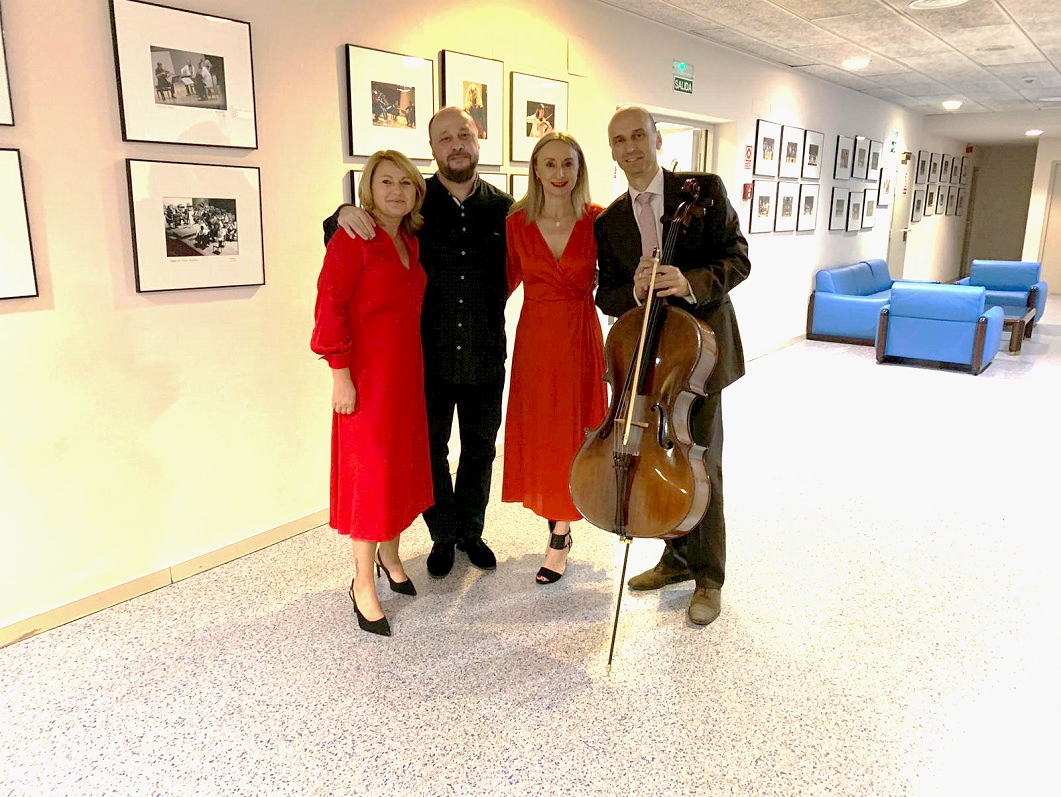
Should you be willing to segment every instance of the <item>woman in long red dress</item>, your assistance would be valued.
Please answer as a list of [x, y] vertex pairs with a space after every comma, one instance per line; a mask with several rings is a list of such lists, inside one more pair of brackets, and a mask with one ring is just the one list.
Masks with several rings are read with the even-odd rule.
[[375, 153], [366, 164], [359, 189], [359, 204], [372, 215], [378, 228], [388, 233], [366, 241], [339, 230], [329, 243], [319, 281], [311, 349], [328, 362], [333, 374], [330, 526], [352, 539], [355, 573], [349, 592], [361, 629], [389, 637], [390, 625], [380, 606], [372, 573], [373, 562], [386, 572], [392, 591], [415, 596], [415, 589], [399, 557], [399, 534], [433, 502], [420, 335], [420, 313], [426, 278], [418, 258], [416, 232], [423, 222], [419, 212], [427, 189], [423, 177], [401, 153], [389, 150]]
[[593, 298], [597, 254], [593, 223], [601, 208], [590, 203], [584, 155], [576, 140], [567, 133], [551, 132], [542, 137], [533, 150], [527, 195], [515, 204], [507, 221], [508, 279], [510, 293], [523, 281], [524, 299], [515, 339], [505, 431], [502, 501], [519, 502], [549, 522], [550, 535], [545, 562], [535, 577], [539, 584], [555, 583], [562, 576], [571, 545], [570, 524], [582, 517], [573, 504], [569, 488], [569, 468], [584, 439], [586, 429], [598, 426], [607, 409], [603, 339]]

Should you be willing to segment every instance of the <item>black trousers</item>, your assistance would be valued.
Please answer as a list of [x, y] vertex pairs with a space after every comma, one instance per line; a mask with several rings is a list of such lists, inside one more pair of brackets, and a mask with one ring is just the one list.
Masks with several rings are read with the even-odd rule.
[[711, 500], [705, 516], [699, 525], [686, 535], [667, 542], [662, 561], [672, 567], [687, 565], [695, 577], [698, 585], [721, 588], [724, 582], [726, 553], [722, 467], [723, 431], [721, 393], [712, 393], [704, 397], [693, 406], [691, 424], [693, 439], [708, 448], [705, 459], [711, 487]]
[[[429, 373], [425, 374], [425, 389], [433, 485], [435, 504], [422, 514], [434, 542], [450, 543], [482, 536], [486, 508], [490, 490], [492, 466], [496, 452], [495, 440], [501, 422], [504, 372], [494, 383], [470, 385], [453, 383]], [[454, 412], [456, 412], [461, 448], [455, 482], [451, 479], [448, 454]]]

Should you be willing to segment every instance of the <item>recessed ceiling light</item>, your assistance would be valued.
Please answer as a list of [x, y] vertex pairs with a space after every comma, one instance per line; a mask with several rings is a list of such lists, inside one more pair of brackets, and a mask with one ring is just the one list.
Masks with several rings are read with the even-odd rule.
[[870, 59], [863, 57], [854, 57], [846, 59], [842, 62], [842, 66], [847, 69], [854, 70], [863, 69], [869, 65]]
[[1042, 135], [1044, 131], [1040, 129], [1031, 129], [1026, 131], [1025, 135], [1028, 136], [1034, 137]]
[[941, 102], [943, 107], [948, 110], [955, 110], [959, 109], [963, 105], [962, 101], [958, 100], [949, 100]]
[[1061, 102], [1061, 96], [1050, 96], [1046, 97], [1040, 97], [1035, 101], [1042, 102]]
[[909, 8], [916, 10], [923, 10], [949, 8], [965, 4], [969, 0], [914, 0], [909, 3]]
[[1013, 49], [1013, 45], [1001, 44], [996, 44], [983, 47], [977, 48], [976, 52], [1001, 52]]

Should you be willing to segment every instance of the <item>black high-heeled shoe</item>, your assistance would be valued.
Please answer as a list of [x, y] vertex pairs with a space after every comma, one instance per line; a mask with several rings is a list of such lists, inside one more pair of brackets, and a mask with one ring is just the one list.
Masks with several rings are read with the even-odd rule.
[[377, 553], [375, 562], [376, 566], [376, 575], [379, 576], [381, 571], [386, 574], [391, 590], [397, 593], [409, 596], [413, 596], [418, 595], [411, 579], [407, 578], [405, 581], [397, 582], [392, 578], [390, 573], [379, 557], [378, 552]]
[[[550, 519], [549, 523], [550, 533], [549, 548], [557, 550], [569, 550], [572, 546], [572, 539], [570, 529], [566, 534], [560, 535], [554, 533], [556, 522]], [[538, 571], [535, 578], [536, 582], [542, 585], [556, 583], [562, 577], [563, 573], [559, 573], [543, 566]]]
[[389, 622], [385, 615], [377, 620], [368, 620], [360, 611], [356, 603], [356, 598], [354, 592], [354, 581], [352, 580], [350, 587], [349, 593], [360, 629], [367, 632], [382, 636], [391, 636], [391, 630]]

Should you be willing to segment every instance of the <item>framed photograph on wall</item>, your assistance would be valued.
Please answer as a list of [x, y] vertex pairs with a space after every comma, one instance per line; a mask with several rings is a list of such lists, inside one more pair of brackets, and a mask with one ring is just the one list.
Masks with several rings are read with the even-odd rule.
[[804, 139], [805, 129], [786, 125], [782, 127], [779, 167], [779, 177], [786, 178], [799, 178], [802, 170]]
[[967, 189], [963, 188], [959, 188], [957, 193], [956, 208], [956, 216], [965, 216]]
[[449, 50], [442, 50], [439, 54], [439, 66], [440, 107], [455, 105], [464, 109], [476, 122], [479, 138], [480, 163], [500, 166], [503, 161], [503, 108], [504, 65], [502, 61], [475, 56]]
[[111, 0], [111, 16], [123, 140], [254, 149], [258, 147], [250, 30], [250, 23], [132, 0]]
[[552, 130], [564, 131], [568, 129], [567, 117], [568, 109], [568, 82], [511, 71], [511, 103], [510, 124], [511, 160], [527, 162], [538, 139]]
[[529, 181], [529, 176], [526, 174], [509, 174], [509, 193], [517, 200], [523, 198], [527, 193]]
[[812, 231], [816, 229], [816, 219], [818, 210], [819, 184], [804, 183], [800, 185], [797, 224], [797, 231]]
[[756, 143], [754, 157], [753, 175], [763, 177], [777, 177], [779, 170], [779, 154], [782, 125], [760, 119], [756, 123]]
[[6, 49], [4, 39], [4, 34], [2, 14], [2, 9], [0, 9], [0, 126], [14, 125], [13, 103], [11, 99], [9, 73], [6, 60]]
[[777, 182], [777, 191], [774, 230], [778, 232], [787, 232], [796, 230], [798, 209], [799, 189], [799, 184], [794, 182]]
[[148, 292], [225, 287], [257, 286], [265, 284], [260, 180], [258, 167], [223, 166], [126, 159], [137, 292]]
[[351, 169], [348, 174], [350, 204], [356, 205], [360, 205], [358, 193], [360, 182], [363, 171], [359, 169], [355, 170]]
[[945, 215], [950, 216], [955, 215], [958, 195], [958, 188], [954, 186], [948, 186], [946, 193], [947, 193], [945, 209]]
[[854, 139], [846, 136], [837, 135], [836, 155], [834, 165], [834, 178], [846, 180], [851, 178], [852, 174], [852, 161], [854, 146]]
[[895, 172], [894, 167], [889, 165], [881, 168], [879, 178], [877, 202], [877, 207], [888, 207], [891, 203], [894, 192], [894, 188]]
[[855, 189], [851, 191], [849, 199], [847, 226], [847, 231], [858, 231], [862, 229], [864, 191]]
[[0, 299], [26, 298], [39, 296], [28, 218], [28, 210], [19, 149], [0, 149]]
[[869, 146], [867, 179], [874, 182], [878, 181], [880, 176], [879, 172], [881, 163], [882, 147], [882, 142], [870, 140]]
[[961, 157], [960, 174], [960, 184], [964, 186], [968, 184], [971, 172], [971, 159], [968, 157]]
[[954, 156], [952, 162], [950, 176], [950, 183], [957, 186], [960, 182], [962, 164], [961, 163], [962, 159], [957, 156]]
[[926, 187], [925, 194], [925, 204], [923, 212], [923, 216], [930, 216], [935, 214], [935, 204], [937, 192], [941, 189], [938, 184], [931, 184]]
[[864, 189], [863, 208], [863, 212], [861, 229], [873, 229], [875, 222], [876, 198], [877, 192], [876, 188]]
[[824, 135], [816, 131], [806, 130], [803, 150], [804, 156], [801, 177], [805, 179], [820, 179], [822, 158], [824, 154]]
[[922, 150], [918, 154], [918, 158], [915, 184], [921, 185], [927, 183], [928, 177], [930, 158], [930, 152]]
[[828, 229], [832, 231], [841, 231], [846, 229], [847, 212], [850, 194], [850, 189], [833, 187], [831, 197], [831, 202], [829, 212], [829, 224]]
[[426, 127], [434, 111], [433, 61], [428, 59], [346, 44], [347, 73], [347, 97], [350, 143], [350, 154], [354, 156], [368, 156], [381, 149], [396, 149], [412, 159], [430, 160], [432, 156]]
[[749, 229], [750, 233], [757, 233], [772, 232], [774, 228], [776, 189], [776, 182], [764, 180], [754, 180], [750, 214]]
[[943, 153], [941, 157], [940, 176], [940, 183], [947, 184], [950, 182], [951, 161], [952, 160], [951, 156]]
[[933, 183], [938, 183], [940, 178], [940, 170], [942, 157], [941, 153], [932, 153], [929, 165], [928, 178], [928, 182]]
[[489, 173], [479, 172], [479, 177], [485, 182], [495, 187], [504, 192], [508, 192], [508, 176], [501, 173]]
[[869, 159], [869, 139], [862, 136], [855, 136], [854, 152], [852, 163], [852, 178], [863, 180], [867, 179]]
[[911, 223], [918, 222], [922, 220], [925, 203], [925, 189], [915, 189], [913, 193], [913, 199], [911, 205]]
[[947, 190], [947, 186], [938, 186], [936, 194], [935, 211], [935, 215], [944, 215], [946, 210]]

